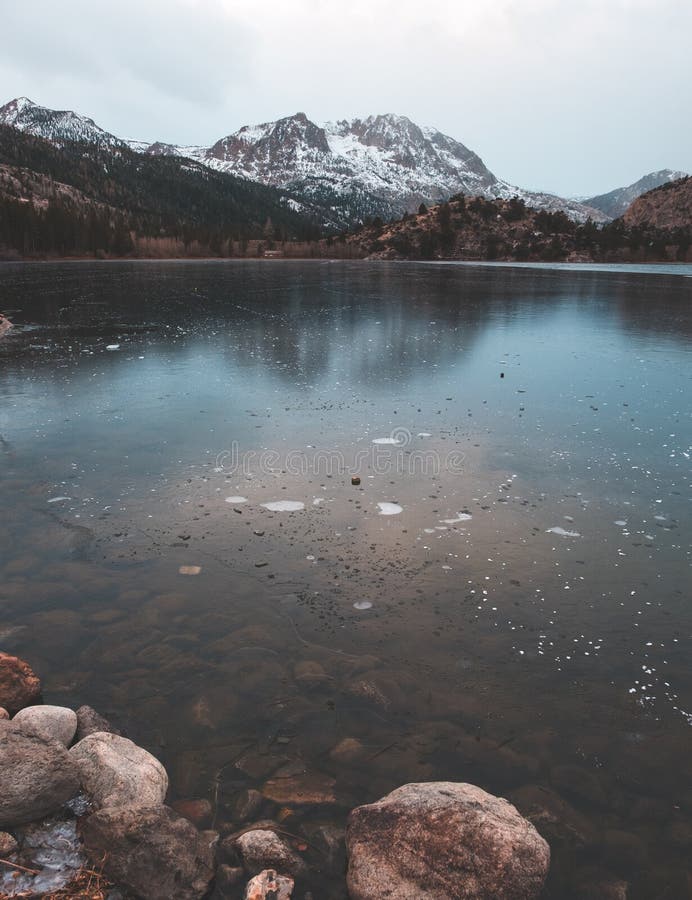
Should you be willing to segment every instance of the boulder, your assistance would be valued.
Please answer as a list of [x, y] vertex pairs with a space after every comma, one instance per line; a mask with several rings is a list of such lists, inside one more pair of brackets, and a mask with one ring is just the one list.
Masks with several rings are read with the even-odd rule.
[[354, 809], [349, 817], [346, 838], [349, 861], [347, 880], [350, 900], [382, 900], [387, 897], [402, 900], [532, 900], [540, 895], [549, 868], [550, 854], [548, 845], [529, 822], [509, 803], [469, 784], [444, 782], [406, 784], [375, 803]]
[[255, 876], [264, 870], [274, 869], [295, 877], [305, 875], [306, 867], [304, 860], [293, 850], [289, 844], [273, 831], [267, 830], [252, 830], [243, 834], [235, 840], [235, 847], [241, 858], [243, 866], [249, 875]]
[[10, 714], [14, 714], [24, 707], [34, 704], [40, 699], [41, 691], [41, 684], [39, 679], [28, 664], [20, 658], [0, 652], [0, 705], [7, 710]]
[[279, 874], [273, 870], [266, 870], [254, 877], [248, 884], [244, 896], [245, 900], [291, 900], [294, 884], [293, 879]]
[[111, 726], [111, 724], [92, 707], [87, 705], [83, 705], [76, 710], [77, 722], [77, 728], [76, 737], [77, 741], [81, 741], [84, 737], [97, 732], [101, 732], [119, 734], [118, 730]]
[[168, 788], [168, 777], [162, 764], [152, 755], [126, 738], [111, 733], [97, 732], [84, 738], [69, 751], [80, 772], [82, 786], [97, 808], [128, 806], [153, 807], [162, 805]]
[[58, 809], [80, 791], [79, 768], [63, 745], [39, 735], [23, 733], [11, 722], [1, 721], [0, 726], [0, 826], [8, 827], [37, 820]]
[[119, 885], [148, 900], [196, 900], [206, 894], [214, 874], [213, 852], [207, 839], [202, 836], [192, 824], [168, 807], [159, 805], [154, 807], [126, 806], [103, 809], [86, 818], [81, 824], [82, 837], [86, 850], [97, 865], [103, 865], [106, 876]]
[[39, 734], [50, 739], [55, 740], [67, 747], [73, 741], [77, 728], [77, 717], [74, 711], [66, 707], [47, 705], [25, 707], [16, 714], [12, 721], [22, 732]]

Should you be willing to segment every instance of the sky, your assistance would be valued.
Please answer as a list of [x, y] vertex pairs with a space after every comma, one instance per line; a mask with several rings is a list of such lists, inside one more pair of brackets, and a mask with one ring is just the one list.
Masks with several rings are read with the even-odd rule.
[[389, 112], [405, 115], [420, 125], [432, 125], [476, 151], [496, 175], [523, 188], [547, 190], [566, 196], [590, 196], [633, 182], [646, 173], [668, 167], [692, 173], [692, 119], [687, 113], [687, 94], [692, 78], [692, 3], [688, 0], [351, 0], [266, 0], [258, 4], [237, 0], [33, 0], [29, 3], [0, 0], [3, 28], [0, 68], [1, 103], [23, 95], [44, 106], [80, 111], [117, 136], [170, 143], [207, 145], [247, 124], [269, 121], [301, 111], [317, 122]]

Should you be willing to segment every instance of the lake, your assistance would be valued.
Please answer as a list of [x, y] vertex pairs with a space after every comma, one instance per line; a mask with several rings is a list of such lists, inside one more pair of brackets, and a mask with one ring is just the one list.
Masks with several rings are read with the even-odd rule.
[[42, 678], [47, 703], [93, 706], [165, 762], [175, 798], [204, 797], [213, 803], [217, 829], [239, 824], [238, 797], [253, 787], [274, 800], [262, 812], [275, 815], [296, 781], [323, 803], [281, 814], [288, 830], [311, 835], [324, 823], [342, 826], [348, 810], [409, 781], [464, 780], [511, 799], [552, 843], [551, 898], [586, 896], [580, 885], [604, 879], [629, 882], [629, 898], [689, 896], [692, 841], [692, 615], [690, 583], [690, 518], [692, 429], [692, 266], [599, 267], [236, 261], [0, 264], [0, 307], [17, 326], [0, 343], [0, 649], [25, 657]]

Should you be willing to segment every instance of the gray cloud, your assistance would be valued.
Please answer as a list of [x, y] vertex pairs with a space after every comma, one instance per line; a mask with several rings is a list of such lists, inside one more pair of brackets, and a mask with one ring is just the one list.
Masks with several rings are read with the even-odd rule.
[[355, 0], [340, 5], [331, 0], [266, 0], [260, 7], [235, 0], [124, 0], [117, 7], [83, 0], [37, 1], [23, 10], [18, 3], [3, 11], [5, 38], [0, 75], [6, 98], [22, 93], [45, 105], [77, 109], [119, 135], [186, 143], [208, 143], [246, 123], [268, 120], [300, 110], [317, 120], [391, 111], [437, 127], [475, 149], [498, 175], [526, 187], [550, 189], [567, 195], [602, 192], [665, 166], [692, 170], [691, 127], [681, 105], [692, 70], [687, 44], [692, 24], [692, 6], [685, 0], [493, 0], [484, 4], [461, 0]]

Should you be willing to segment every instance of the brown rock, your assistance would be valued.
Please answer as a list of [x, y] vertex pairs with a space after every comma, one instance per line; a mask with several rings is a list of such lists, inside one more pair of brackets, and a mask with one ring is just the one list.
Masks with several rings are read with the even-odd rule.
[[262, 795], [259, 791], [252, 789], [246, 789], [241, 792], [236, 799], [233, 809], [233, 818], [235, 822], [242, 823], [251, 820], [257, 815], [262, 805], [264, 799]]
[[577, 848], [594, 846], [598, 843], [600, 835], [588, 818], [577, 811], [566, 801], [553, 791], [540, 785], [525, 785], [509, 794], [509, 799], [526, 818], [531, 821], [541, 835], [552, 844], [557, 843], [566, 844]]
[[82, 821], [81, 828], [85, 848], [96, 864], [102, 864], [107, 877], [146, 900], [197, 900], [206, 894], [214, 874], [213, 853], [208, 841], [191, 824], [168, 807], [162, 806], [151, 808], [125, 806], [101, 810]]
[[267, 798], [280, 805], [291, 806], [331, 804], [337, 802], [334, 791], [335, 785], [335, 780], [327, 775], [305, 773], [286, 777], [275, 777], [268, 780], [262, 788], [262, 794]]
[[41, 697], [41, 684], [39, 679], [25, 661], [15, 656], [0, 652], [0, 705], [7, 710], [10, 714], [14, 714], [24, 707], [35, 704]]
[[78, 768], [63, 745], [39, 735], [20, 732], [12, 723], [2, 721], [0, 725], [0, 826], [11, 827], [15, 825], [33, 821], [55, 811], [79, 792], [80, 785]]
[[208, 799], [183, 799], [172, 803], [171, 806], [177, 813], [185, 818], [199, 828], [203, 829], [207, 827], [211, 824], [213, 813], [212, 805]]
[[3, 707], [0, 707], [0, 720], [9, 720], [10, 716], [8, 711]]
[[528, 821], [522, 818], [511, 804], [472, 785], [445, 782], [405, 785], [374, 804], [355, 808], [349, 818], [346, 839], [349, 861], [347, 880], [350, 900], [378, 900], [385, 897], [408, 900], [532, 900], [540, 895], [549, 868], [550, 852], [547, 844]]
[[90, 706], [84, 705], [76, 709], [77, 723], [76, 741], [78, 742], [89, 735], [98, 732], [121, 734], [109, 722], [94, 709]]
[[245, 873], [242, 867], [234, 867], [224, 864], [220, 864], [216, 871], [215, 885], [216, 893], [225, 898], [236, 898], [238, 887], [245, 877]]
[[346, 737], [331, 749], [329, 755], [336, 762], [343, 765], [349, 765], [362, 760], [365, 754], [365, 748], [360, 740], [350, 737]]

